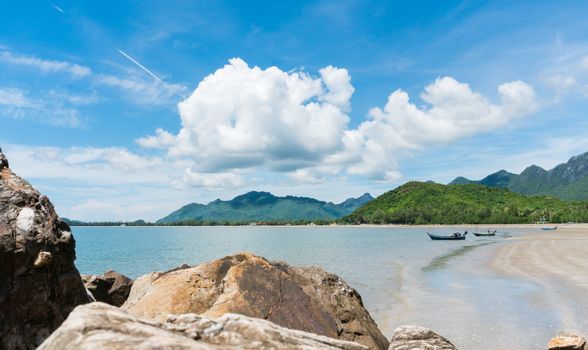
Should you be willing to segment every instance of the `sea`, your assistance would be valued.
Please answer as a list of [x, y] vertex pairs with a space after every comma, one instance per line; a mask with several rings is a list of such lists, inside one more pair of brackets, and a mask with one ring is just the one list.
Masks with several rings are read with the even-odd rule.
[[99, 274], [111, 268], [132, 278], [154, 271], [165, 271], [184, 264], [194, 265], [245, 251], [259, 255], [273, 261], [285, 261], [292, 265], [319, 266], [338, 275], [359, 292], [366, 307], [386, 337], [390, 338], [396, 327], [407, 324], [429, 327], [450, 340], [460, 349], [544, 349], [549, 339], [563, 327], [558, 311], [534, 302], [531, 296], [540, 293], [539, 286], [530, 281], [502, 275], [487, 267], [497, 246], [522, 235], [533, 234], [535, 229], [528, 228], [499, 230], [495, 237], [477, 238], [470, 234], [466, 241], [431, 241], [425, 232], [448, 235], [459, 228], [443, 227], [436, 228], [406, 227], [324, 226], [144, 227], [112, 227], [72, 227], [76, 241], [77, 267], [82, 274]]

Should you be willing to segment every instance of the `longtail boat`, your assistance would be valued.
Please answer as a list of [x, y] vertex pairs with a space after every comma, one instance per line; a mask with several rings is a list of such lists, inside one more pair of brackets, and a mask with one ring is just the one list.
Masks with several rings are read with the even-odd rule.
[[465, 240], [466, 236], [468, 232], [467, 231], [463, 233], [457, 232], [453, 234], [448, 236], [444, 236], [431, 234], [427, 232], [427, 235], [433, 240]]

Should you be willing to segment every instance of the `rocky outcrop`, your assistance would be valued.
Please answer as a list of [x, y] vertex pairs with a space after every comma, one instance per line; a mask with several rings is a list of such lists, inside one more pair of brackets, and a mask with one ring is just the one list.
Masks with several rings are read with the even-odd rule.
[[391, 339], [389, 350], [456, 350], [456, 348], [450, 341], [427, 328], [423, 327], [405, 325], [407, 326], [402, 326], [396, 329]]
[[162, 273], [152, 273], [141, 277], [135, 281], [129, 297], [122, 307], [137, 315], [162, 320], [169, 314], [196, 313], [213, 319], [228, 313], [235, 313], [268, 320], [284, 327], [305, 331], [334, 338], [354, 341], [374, 349], [388, 349], [389, 342], [381, 333], [365, 308], [358, 293], [338, 277], [319, 268], [292, 267], [284, 263], [272, 263], [263, 258], [247, 253], [241, 253], [198, 266]]
[[64, 321], [68, 315], [76, 306], [90, 301], [75, 265], [75, 242], [68, 225], [61, 221], [48, 198], [42, 195], [27, 182], [11, 172], [6, 157], [0, 153], [0, 349], [33, 349]]
[[582, 337], [577, 335], [571, 334], [562, 334], [550, 340], [547, 346], [548, 350], [584, 350], [586, 347], [586, 340]]
[[287, 349], [364, 350], [368, 349], [358, 344], [334, 339], [310, 333], [283, 328], [265, 320], [233, 314], [226, 314], [215, 320], [191, 314], [176, 316], [168, 316], [167, 322], [159, 322], [132, 315], [125, 311], [103, 303], [92, 303], [75, 309], [64, 323], [40, 346], [38, 350], [64, 350], [91, 349], [95, 350], [126, 349]]
[[90, 291], [96, 301], [104, 302], [111, 305], [120, 306], [126, 301], [128, 297], [133, 284], [133, 280], [115, 271], [108, 271], [101, 275], [82, 275], [82, 279], [86, 288]]

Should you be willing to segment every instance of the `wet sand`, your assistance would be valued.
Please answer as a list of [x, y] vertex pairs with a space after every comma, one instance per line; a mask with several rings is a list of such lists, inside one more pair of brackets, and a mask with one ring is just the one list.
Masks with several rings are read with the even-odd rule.
[[509, 242], [498, 247], [490, 265], [493, 270], [506, 276], [530, 281], [539, 286], [538, 290], [528, 293], [529, 301], [538, 307], [554, 308], [561, 318], [558, 328], [562, 331], [578, 332], [585, 336], [588, 335], [588, 324], [586, 320], [588, 313], [588, 265], [588, 227], [584, 225], [566, 225], [555, 231], [546, 231], [513, 239]]
[[540, 280], [547, 280], [554, 277], [560, 278], [573, 285], [588, 290], [588, 227], [579, 227], [570, 226], [562, 227], [555, 231], [546, 231], [536, 234], [509, 239], [513, 241], [500, 247], [492, 263], [492, 267], [503, 273]]

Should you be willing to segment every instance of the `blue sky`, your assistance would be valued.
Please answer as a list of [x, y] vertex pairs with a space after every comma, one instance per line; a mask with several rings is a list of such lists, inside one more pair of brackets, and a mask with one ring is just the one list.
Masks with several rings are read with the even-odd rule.
[[157, 219], [183, 204], [229, 198], [249, 190], [268, 190], [278, 195], [295, 194], [337, 202], [367, 192], [377, 195], [411, 179], [447, 182], [459, 175], [478, 178], [500, 169], [518, 172], [533, 163], [548, 168], [588, 149], [587, 126], [588, 88], [588, 3], [581, 1], [213, 1], [170, 1], [32, 2], [3, 1], [0, 16], [0, 142], [14, 169], [51, 198], [61, 215], [84, 220]]

